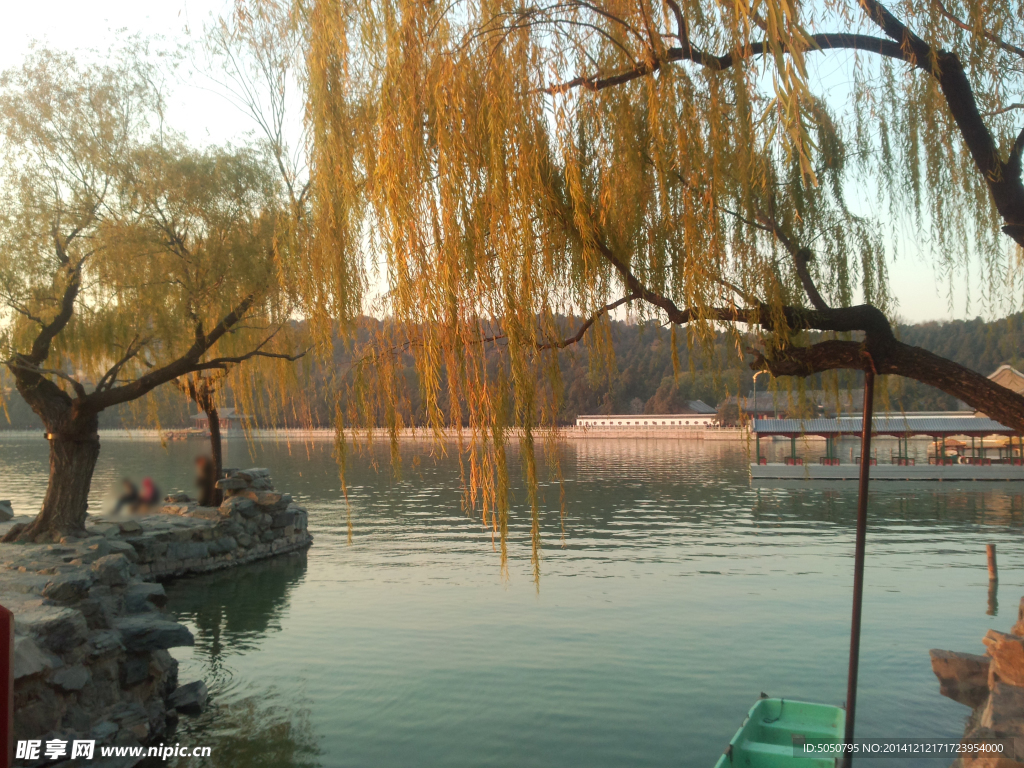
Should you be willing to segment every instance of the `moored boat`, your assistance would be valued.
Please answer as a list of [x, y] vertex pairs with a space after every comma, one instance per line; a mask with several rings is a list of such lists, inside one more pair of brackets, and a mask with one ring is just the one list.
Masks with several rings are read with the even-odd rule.
[[775, 698], [762, 698], [753, 705], [743, 723], [714, 768], [835, 768], [837, 752], [828, 750], [828, 746], [841, 744], [844, 738], [845, 712], [841, 707]]

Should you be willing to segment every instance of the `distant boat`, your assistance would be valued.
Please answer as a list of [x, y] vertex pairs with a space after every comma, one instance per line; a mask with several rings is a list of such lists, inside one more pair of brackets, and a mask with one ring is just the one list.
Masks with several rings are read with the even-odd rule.
[[839, 745], [844, 741], [845, 711], [840, 707], [775, 698], [762, 698], [750, 709], [747, 718], [731, 740], [725, 752], [717, 762], [714, 768], [834, 768], [839, 751], [821, 753], [813, 748], [823, 745]]

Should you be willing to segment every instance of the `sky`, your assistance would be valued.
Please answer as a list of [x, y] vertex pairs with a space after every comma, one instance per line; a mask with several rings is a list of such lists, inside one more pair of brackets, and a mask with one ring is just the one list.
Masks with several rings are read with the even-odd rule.
[[[199, 37], [204, 26], [231, 9], [231, 0], [141, 0], [34, 0], [9, 3], [0, 30], [0, 70], [19, 65], [34, 43], [69, 51], [108, 49], [122, 35], [138, 34], [170, 49]], [[913, 249], [913, 233], [906, 233], [904, 246], [890, 267], [892, 290], [898, 302], [897, 312], [901, 320], [912, 322], [971, 318], [980, 315], [988, 319], [1019, 310], [1023, 296], [992, 309], [967, 302], [977, 275], [956, 275], [952, 281], [946, 276], [936, 274], [926, 254]], [[211, 82], [200, 75], [176, 84], [171, 96], [167, 118], [169, 124], [186, 134], [194, 143], [203, 144], [241, 140], [253, 131], [252, 121], [212, 87]]]

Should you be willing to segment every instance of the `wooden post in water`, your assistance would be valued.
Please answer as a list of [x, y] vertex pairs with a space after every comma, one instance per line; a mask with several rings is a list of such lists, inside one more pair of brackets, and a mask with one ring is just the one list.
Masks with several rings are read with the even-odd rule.
[[998, 607], [997, 597], [998, 581], [996, 550], [995, 544], [989, 544], [986, 545], [989, 581], [988, 588], [987, 615], [995, 615]]
[[862, 431], [861, 461], [858, 492], [857, 522], [855, 542], [855, 564], [848, 681], [844, 743], [846, 747], [844, 766], [849, 768], [853, 761], [850, 749], [854, 739], [859, 660], [867, 520], [867, 503], [868, 499], [873, 408], [874, 371], [869, 369], [865, 373], [864, 401]]

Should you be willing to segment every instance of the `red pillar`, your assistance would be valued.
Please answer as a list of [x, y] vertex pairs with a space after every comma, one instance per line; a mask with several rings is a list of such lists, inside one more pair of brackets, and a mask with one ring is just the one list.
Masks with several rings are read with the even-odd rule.
[[12, 768], [14, 756], [14, 731], [13, 727], [14, 693], [13, 661], [14, 651], [14, 617], [11, 611], [0, 605], [0, 682], [3, 688], [0, 697], [0, 768]]

